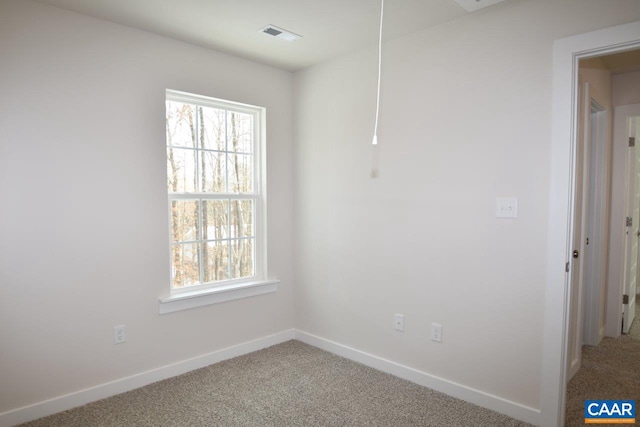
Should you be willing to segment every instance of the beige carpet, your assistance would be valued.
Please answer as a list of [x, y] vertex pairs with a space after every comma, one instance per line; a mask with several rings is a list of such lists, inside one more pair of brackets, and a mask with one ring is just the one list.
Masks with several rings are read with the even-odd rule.
[[584, 346], [582, 352], [582, 367], [567, 385], [567, 401], [566, 426], [584, 426], [584, 401], [596, 399], [634, 399], [640, 405], [640, 300], [636, 306], [636, 318], [628, 334], [617, 339], [605, 338], [598, 347]]
[[428, 389], [296, 341], [290, 341], [260, 351], [226, 361], [132, 391], [32, 422], [23, 426], [71, 427], [176, 426], [370, 426], [525, 426], [529, 425], [499, 414]]

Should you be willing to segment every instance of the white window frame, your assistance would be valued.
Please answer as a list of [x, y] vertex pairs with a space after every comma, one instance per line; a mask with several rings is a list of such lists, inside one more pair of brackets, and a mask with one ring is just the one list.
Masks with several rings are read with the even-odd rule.
[[[254, 277], [234, 279], [179, 288], [174, 288], [169, 277], [169, 297], [159, 299], [159, 313], [161, 314], [277, 291], [279, 280], [267, 280], [266, 219], [266, 164], [265, 160], [266, 142], [266, 108], [167, 89], [165, 101], [173, 101], [253, 115], [253, 162], [254, 166], [253, 185], [254, 191], [250, 193], [189, 193], [181, 194], [167, 193], [169, 210], [172, 200], [197, 199], [205, 200], [232, 199], [250, 199], [254, 201]], [[167, 235], [170, 246], [170, 229]]]

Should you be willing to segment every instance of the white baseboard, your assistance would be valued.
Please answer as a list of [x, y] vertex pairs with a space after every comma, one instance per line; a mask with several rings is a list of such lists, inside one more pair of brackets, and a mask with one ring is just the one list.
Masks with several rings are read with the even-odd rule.
[[539, 424], [541, 411], [423, 372], [299, 330], [292, 329], [275, 334], [144, 372], [30, 405], [5, 412], [0, 414], [0, 427], [9, 427], [76, 407], [144, 386], [225, 360], [255, 351], [293, 339], [300, 341], [349, 359], [418, 384], [483, 407], [535, 425]]
[[295, 339], [305, 343], [376, 369], [443, 393], [528, 423], [539, 426], [540, 420], [540, 410], [533, 408], [475, 389], [393, 362], [379, 357], [299, 330], [295, 330]]
[[33, 404], [5, 412], [0, 414], [0, 427], [9, 427], [76, 407], [144, 386], [158, 381], [172, 377], [225, 360], [252, 352], [293, 339], [296, 332], [292, 329], [271, 335], [175, 363], [127, 377]]

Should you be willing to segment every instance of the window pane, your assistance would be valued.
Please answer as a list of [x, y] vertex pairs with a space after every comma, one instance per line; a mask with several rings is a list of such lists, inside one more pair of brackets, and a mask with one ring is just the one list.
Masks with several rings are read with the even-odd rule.
[[230, 279], [229, 278], [229, 264], [228, 241], [224, 241], [220, 242], [206, 242], [203, 250], [204, 264], [204, 282], [212, 282]]
[[172, 241], [175, 242], [194, 241], [199, 240], [198, 231], [199, 227], [198, 226], [199, 209], [197, 200], [173, 200], [171, 203], [171, 225]]
[[229, 202], [225, 200], [205, 200], [203, 203], [203, 240], [217, 240], [229, 238], [228, 216]]
[[167, 101], [166, 106], [166, 119], [167, 145], [185, 147], [195, 148], [196, 135], [195, 124], [195, 106], [173, 101]]
[[229, 192], [234, 193], [248, 193], [253, 192], [253, 155], [233, 154], [228, 154], [228, 180]]
[[225, 179], [226, 175], [226, 157], [224, 153], [203, 151], [200, 152], [201, 184], [203, 192], [226, 192], [226, 183]]
[[228, 151], [236, 152], [251, 153], [253, 148], [253, 115], [234, 112], [228, 112], [227, 117], [228, 121], [227, 125], [228, 137]]
[[172, 267], [171, 271], [172, 277], [172, 286], [176, 288], [200, 284], [199, 267], [199, 244], [195, 243], [190, 244], [176, 244], [172, 245]]
[[176, 148], [167, 148], [167, 170], [168, 192], [195, 192], [197, 182], [196, 165], [196, 151], [192, 150]]
[[246, 277], [250, 277], [254, 275], [254, 264], [253, 266], [254, 258], [253, 253], [254, 239], [244, 239], [240, 240], [231, 240], [231, 263], [232, 277], [233, 279]]
[[231, 238], [248, 237], [253, 237], [253, 200], [231, 200], [230, 223]]
[[202, 135], [201, 140], [201, 148], [206, 149], [224, 151], [226, 141], [225, 110], [218, 109], [207, 107], [201, 107], [199, 111]]
[[255, 192], [260, 186], [259, 176], [255, 174], [257, 149], [253, 146], [257, 142], [255, 132], [260, 123], [254, 121], [260, 114], [258, 110], [247, 106], [245, 112], [231, 111], [239, 107], [234, 104], [218, 100], [203, 103], [201, 97], [167, 91], [167, 97], [179, 100], [166, 99], [167, 183], [170, 213], [171, 278], [173, 289], [205, 284], [219, 285], [230, 280], [255, 278], [255, 270], [262, 270], [255, 260], [256, 239], [255, 213], [262, 201]]

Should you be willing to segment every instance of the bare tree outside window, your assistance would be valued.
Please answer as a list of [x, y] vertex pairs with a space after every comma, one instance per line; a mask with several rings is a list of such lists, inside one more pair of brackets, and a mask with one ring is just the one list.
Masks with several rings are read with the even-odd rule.
[[254, 277], [255, 273], [256, 252], [255, 219], [256, 205], [255, 178], [255, 115], [225, 107], [218, 108], [197, 103], [177, 101], [167, 98], [166, 105], [167, 186], [169, 198], [171, 254], [171, 280], [173, 289]]

